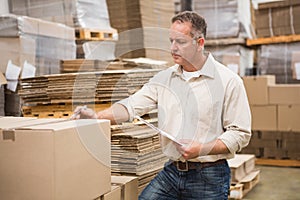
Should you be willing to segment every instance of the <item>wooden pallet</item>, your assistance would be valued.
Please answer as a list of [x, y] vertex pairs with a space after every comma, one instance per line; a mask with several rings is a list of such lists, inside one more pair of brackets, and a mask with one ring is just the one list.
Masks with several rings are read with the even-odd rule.
[[208, 39], [205, 41], [205, 45], [207, 46], [211, 46], [228, 45], [246, 45], [246, 39], [244, 38], [223, 38], [219, 39]]
[[244, 198], [247, 193], [251, 191], [254, 187], [255, 186], [259, 183], [260, 179], [260, 171], [258, 170], [251, 172], [240, 182], [235, 184], [230, 185], [230, 194], [228, 199], [232, 200], [236, 199], [240, 199]]
[[300, 167], [300, 160], [292, 160], [288, 159], [284, 160], [276, 159], [271, 159], [257, 158], [256, 160], [256, 164], [259, 165], [275, 166], [284, 167]]
[[76, 29], [75, 30], [75, 35], [77, 40], [84, 40], [95, 41], [110, 40], [114, 40], [113, 36], [117, 33], [115, 30], [100, 30], [92, 29], [78, 28]]
[[267, 44], [282, 43], [286, 43], [300, 41], [300, 35], [287, 35], [283, 36], [277, 36], [265, 38], [249, 39], [247, 39], [247, 43], [246, 41], [247, 46], [251, 46]]
[[[47, 104], [43, 105], [39, 104], [40, 105], [32, 106], [23, 106], [22, 108], [23, 116], [26, 117], [49, 118], [70, 118], [76, 106], [75, 106], [71, 104]], [[107, 108], [112, 104], [108, 103], [106, 104], [98, 104], [86, 105], [89, 107], [97, 111], [103, 110]]]

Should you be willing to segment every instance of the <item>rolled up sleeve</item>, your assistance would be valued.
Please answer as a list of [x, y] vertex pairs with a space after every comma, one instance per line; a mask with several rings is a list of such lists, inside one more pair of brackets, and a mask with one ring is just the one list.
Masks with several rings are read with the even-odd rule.
[[157, 89], [154, 83], [151, 80], [146, 84], [138, 91], [134, 94], [127, 98], [117, 102], [117, 103], [121, 104], [127, 108], [129, 115], [130, 119], [128, 120], [132, 121], [136, 115], [141, 116], [156, 108], [157, 106]]
[[218, 137], [227, 147], [232, 154], [236, 152], [241, 151], [244, 147], [248, 145], [251, 137], [251, 114], [249, 105], [245, 89], [242, 80], [238, 79], [232, 79], [228, 84], [226, 90], [225, 98], [223, 108], [223, 113], [222, 117], [223, 121], [223, 125], [225, 132]]

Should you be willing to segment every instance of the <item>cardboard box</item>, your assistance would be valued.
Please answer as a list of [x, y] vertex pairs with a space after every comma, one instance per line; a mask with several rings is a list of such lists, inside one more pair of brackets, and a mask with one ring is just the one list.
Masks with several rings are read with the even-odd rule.
[[294, 104], [300, 104], [300, 84], [275, 84], [277, 85], [269, 86], [269, 104], [287, 104], [285, 105]]
[[[60, 200], [73, 199], [94, 199], [110, 191], [111, 187], [110, 168], [110, 124], [108, 120], [64, 120], [52, 119], [52, 122], [46, 122], [40, 119], [28, 119], [27, 126], [25, 118], [21, 127], [19, 122], [21, 118], [16, 118], [15, 123], [0, 129], [0, 135], [0, 195], [2, 199]], [[0, 118], [1, 128], [3, 124], [7, 119]]]
[[258, 8], [255, 12], [256, 23], [255, 25], [256, 29], [256, 33], [258, 37], [265, 37], [285, 35], [298, 34], [300, 33], [300, 22], [297, 20], [293, 20], [299, 18], [300, 5], [299, 1], [293, 0], [286, 0], [284, 1], [279, 1], [275, 2], [263, 3], [259, 4]]
[[300, 131], [300, 105], [295, 105], [291, 104], [293, 105], [278, 105], [278, 130], [281, 131]]
[[253, 105], [267, 105], [269, 102], [268, 87], [272, 85], [275, 85], [275, 76], [271, 75], [264, 75], [262, 76], [244, 76], [243, 79], [248, 98], [250, 104]]
[[112, 185], [111, 187], [111, 191], [107, 193], [96, 199], [97, 200], [121, 200], [121, 188], [120, 186]]
[[251, 108], [252, 120], [252, 130], [269, 131], [276, 131], [277, 129], [277, 106], [275, 105], [264, 105], [266, 106], [251, 105], [250, 108]]
[[138, 179], [137, 177], [127, 176], [111, 176], [111, 181], [113, 185], [116, 185], [121, 186], [121, 200], [138, 200]]

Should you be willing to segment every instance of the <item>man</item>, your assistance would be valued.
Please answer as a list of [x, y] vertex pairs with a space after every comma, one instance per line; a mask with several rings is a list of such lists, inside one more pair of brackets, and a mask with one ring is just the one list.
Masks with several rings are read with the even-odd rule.
[[153, 109], [158, 108], [158, 127], [175, 137], [182, 145], [177, 144], [161, 135], [161, 143], [163, 152], [170, 160], [165, 164], [164, 168], [148, 185], [138, 198], [147, 200], [196, 199], [227, 199], [230, 185], [230, 169], [226, 160], [233, 157], [235, 153], [247, 145], [251, 135], [251, 115], [245, 90], [241, 78], [232, 72], [228, 68], [216, 61], [210, 53], [206, 54], [204, 50], [204, 46], [207, 26], [205, 20], [195, 12], [186, 11], [173, 16], [170, 31], [171, 53], [176, 65], [160, 72], [156, 75], [140, 90], [130, 97], [115, 104], [110, 108], [104, 111], [95, 113], [89, 109], [82, 110], [81, 117], [89, 118], [110, 119], [113, 124], [128, 120], [132, 120], [136, 115], [141, 116]]

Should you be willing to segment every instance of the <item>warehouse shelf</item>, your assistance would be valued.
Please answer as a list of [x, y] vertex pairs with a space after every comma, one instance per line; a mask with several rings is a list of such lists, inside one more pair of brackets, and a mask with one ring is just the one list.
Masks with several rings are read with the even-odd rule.
[[284, 43], [286, 43], [300, 41], [300, 35], [285, 35], [281, 36], [277, 36], [264, 38], [251, 39], [247, 39], [246, 44], [248, 45], [246, 46], [251, 46], [267, 44]]
[[221, 38], [217, 39], [208, 39], [205, 41], [205, 45], [207, 46], [211, 46], [228, 45], [246, 45], [246, 39], [244, 38]]

